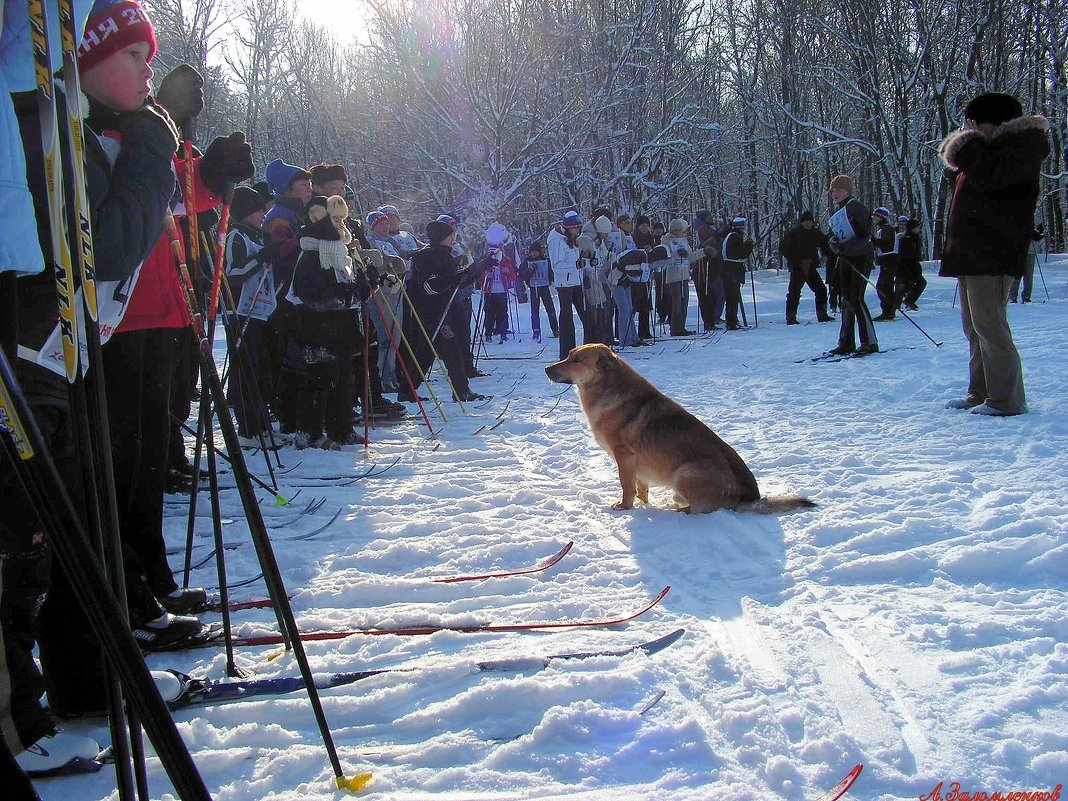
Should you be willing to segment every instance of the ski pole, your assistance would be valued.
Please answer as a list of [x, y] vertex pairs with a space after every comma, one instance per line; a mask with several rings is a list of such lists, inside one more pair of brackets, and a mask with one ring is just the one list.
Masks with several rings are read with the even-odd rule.
[[[902, 315], [933, 344], [937, 347], [944, 343], [936, 341], [902, 309], [899, 309]], [[866, 276], [850, 261], [848, 263], [853, 270], [869, 287], [876, 288]], [[842, 262], [839, 259], [839, 264]]]
[[140, 650], [125, 620], [125, 612], [109, 586], [39, 430], [5, 353], [0, 348], [0, 418], [2, 425], [4, 449], [10, 463], [47, 532], [54, 549], [91, 626], [103, 645], [104, 655], [120, 680], [127, 702], [135, 709], [178, 796], [184, 801], [210, 801], [211, 797], [146, 666]]
[[[385, 326], [391, 345], [394, 349], [409, 389], [424, 419], [430, 435], [435, 434], [416, 387], [394, 336], [395, 329], [404, 344], [410, 356], [412, 364], [420, 377], [422, 383], [426, 381], [411, 345], [397, 317], [388, 301], [382, 304], [378, 296], [381, 290], [381, 286], [370, 293], [370, 297], [382, 321], [386, 323], [386, 317], [383, 313], [383, 308], [389, 312], [389, 321]], [[362, 268], [366, 281], [369, 273], [367, 263], [358, 249], [353, 252], [354, 261]], [[428, 389], [444, 421], [447, 422], [447, 418], [441, 405], [428, 383]]]
[[[77, 304], [82, 302], [85, 313], [85, 342], [91, 362], [102, 372], [95, 276], [95, 258], [85, 176], [84, 147], [80, 84], [75, 48], [81, 37], [70, 0], [62, 0], [58, 3], [62, 57], [67, 84], [66, 105], [77, 232], [67, 232], [65, 224], [62, 160], [56, 100], [44, 3], [31, 0], [28, 9], [34, 55], [37, 96], [45, 169], [51, 240], [67, 378], [70, 386], [71, 408], [79, 434], [80, 448], [94, 535], [124, 615], [127, 611], [106, 396], [102, 376], [96, 376], [88, 396], [81, 374]], [[136, 790], [144, 798], [148, 797], [141, 727], [134, 708], [125, 716], [122, 689], [115, 670], [105, 665], [109, 725], [116, 754], [116, 778], [120, 799], [134, 799]], [[77, 252], [82, 283], [81, 302], [75, 291], [71, 250]], [[94, 450], [101, 463], [94, 465]]]
[[754, 327], [759, 327], [758, 318], [758, 314], [755, 290], [755, 270], [753, 271], [749, 271], [754, 311]]
[[[401, 354], [393, 333], [395, 327], [407, 349], [416, 370], [420, 370], [419, 366], [412, 348], [400, 325], [397, 324], [397, 319], [389, 303], [382, 304], [378, 297], [380, 289], [372, 292], [370, 296], [383, 320], [386, 318], [382, 315], [383, 307], [389, 312], [391, 319], [391, 325], [386, 326], [387, 334], [390, 340], [390, 344], [396, 351], [399, 364], [410, 391], [418, 406], [431, 435], [435, 433], [430, 422], [409, 371], [405, 360]], [[448, 422], [439, 402], [438, 408], [444, 420]]]
[[202, 346], [198, 352], [201, 365], [207, 376], [208, 389], [211, 393], [221, 433], [228, 451], [234, 475], [251, 536], [286, 648], [292, 651], [308, 690], [309, 700], [334, 773], [336, 787], [357, 791], [371, 779], [371, 774], [365, 772], [349, 777], [345, 776], [323, 709], [291, 605], [252, 484], [251, 476], [245, 463], [220, 379], [205, 339], [200, 315], [195, 312], [191, 287], [188, 283], [188, 272], [177, 243], [177, 233], [173, 217], [168, 215], [167, 222], [181, 280], [185, 285], [186, 302], [194, 330], [200, 337]]
[[[447, 315], [449, 306], [456, 293], [455, 288], [435, 331], [435, 338], [430, 337], [420, 317], [403, 285], [401, 285], [401, 292], [416, 323], [423, 334], [426, 340], [435, 360], [440, 360], [444, 363], [434, 345], [434, 341]], [[468, 413], [457, 393], [446, 368], [443, 372], [447, 382], [462, 411], [466, 415]]]

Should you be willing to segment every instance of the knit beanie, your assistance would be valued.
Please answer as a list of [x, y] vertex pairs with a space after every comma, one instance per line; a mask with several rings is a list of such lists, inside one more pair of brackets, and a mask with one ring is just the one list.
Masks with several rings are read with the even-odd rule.
[[847, 175], [838, 175], [831, 180], [829, 190], [842, 189], [851, 195], [854, 190], [853, 180]]
[[129, 46], [143, 42], [151, 45], [147, 61], [152, 61], [157, 49], [155, 30], [144, 8], [132, 0], [97, 0], [93, 5], [85, 27], [84, 34], [77, 51], [79, 70], [86, 72], [107, 58]]
[[578, 212], [571, 210], [564, 214], [561, 221], [564, 227], [581, 227], [583, 224], [583, 220], [581, 216]]
[[312, 177], [307, 171], [299, 167], [284, 162], [280, 159], [275, 159], [266, 166], [265, 175], [268, 187], [275, 196], [283, 195], [296, 179]]
[[979, 95], [971, 100], [967, 105], [964, 112], [965, 119], [971, 119], [978, 123], [987, 123], [998, 125], [1023, 115], [1023, 110], [1020, 101], [1008, 94], [991, 92]]
[[873, 216], [881, 216], [884, 220], [888, 220], [891, 216], [891, 213], [889, 209], [885, 207], [877, 207], [872, 213]]
[[594, 227], [598, 234], [609, 234], [612, 230], [612, 222], [606, 217], [602, 216], [596, 218], [594, 222]]
[[430, 244], [434, 246], [440, 245], [443, 241], [456, 231], [452, 226], [445, 222], [436, 219], [429, 222], [426, 227], [426, 233]]
[[668, 232], [686, 231], [689, 226], [685, 219], [677, 218], [670, 221], [668, 228]]
[[233, 198], [230, 205], [231, 217], [236, 220], [242, 220], [251, 214], [264, 209], [266, 205], [264, 199], [256, 189], [246, 186], [239, 186], [235, 188]]
[[388, 222], [387, 216], [383, 213], [379, 211], [372, 211], [367, 214], [365, 223], [368, 230], [373, 230], [375, 226], [384, 221]]
[[813, 213], [809, 210], [805, 210], [801, 215], [798, 222], [802, 223], [806, 221], [814, 221]]

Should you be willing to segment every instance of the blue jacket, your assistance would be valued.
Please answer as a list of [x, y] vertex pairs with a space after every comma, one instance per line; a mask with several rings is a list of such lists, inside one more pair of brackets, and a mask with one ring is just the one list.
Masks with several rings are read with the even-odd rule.
[[[34, 68], [27, 4], [24, 0], [4, 0], [0, 33], [0, 229], [4, 234], [0, 239], [0, 272], [13, 271], [23, 274], [35, 274], [44, 271], [44, 259], [38, 242], [33, 203], [27, 183], [25, 158], [18, 123], [10, 97], [12, 92], [32, 91], [35, 87]], [[46, 0], [45, 5], [53, 68], [58, 69], [61, 63], [58, 11], [55, 0]], [[74, 0], [74, 15], [78, 30], [84, 28], [93, 0]]]

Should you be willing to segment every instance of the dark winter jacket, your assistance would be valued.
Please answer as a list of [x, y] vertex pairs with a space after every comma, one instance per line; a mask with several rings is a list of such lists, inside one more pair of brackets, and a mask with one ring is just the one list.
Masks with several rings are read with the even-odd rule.
[[[160, 237], [169, 203], [177, 190], [171, 162], [175, 146], [152, 125], [143, 126], [120, 124], [126, 134], [113, 167], [96, 135], [87, 130], [84, 143], [87, 191], [93, 234], [97, 281], [119, 281], [127, 278], [148, 255]], [[28, 182], [33, 196], [39, 243], [49, 265], [52, 250], [40, 125], [34, 93], [12, 95], [26, 154]], [[18, 280], [20, 344], [37, 351], [56, 327], [59, 315], [54, 272], [47, 268], [44, 273]], [[25, 393], [66, 402], [68, 391], [65, 379], [37, 365], [20, 359], [17, 367]], [[76, 230], [70, 153], [64, 146], [62, 162], [68, 230]], [[59, 116], [62, 142], [67, 142], [65, 113]], [[78, 273], [77, 254], [72, 253], [74, 271]], [[57, 102], [62, 109], [65, 101], [57, 91]]]
[[1033, 230], [1033, 219], [1038, 197], [1041, 164], [1050, 152], [1046, 118], [1036, 115], [1013, 119], [996, 128], [990, 137], [977, 130], [955, 131], [942, 142], [940, 153], [955, 184], [948, 219], [940, 276], [1008, 275], [1018, 278], [1022, 275]]
[[900, 234], [898, 242], [898, 254], [899, 260], [902, 265], [909, 264], [915, 264], [921, 261], [922, 245], [921, 237], [917, 234], [911, 233]]
[[839, 270], [853, 269], [860, 271], [866, 277], [870, 274], [873, 264], [873, 246], [870, 239], [871, 229], [871, 212], [863, 203], [851, 196], [843, 199], [829, 221], [832, 236], [828, 243], [832, 252], [839, 256]]
[[276, 197], [275, 204], [265, 216], [263, 226], [265, 242], [278, 244], [279, 249], [273, 263], [276, 290], [282, 298], [288, 293], [296, 262], [300, 254], [299, 241], [299, 231], [305, 220], [304, 208], [299, 198], [283, 195]]
[[450, 300], [466, 273], [457, 273], [454, 259], [450, 247], [437, 245], [429, 245], [415, 252], [412, 256], [412, 266], [408, 278], [408, 291], [411, 301], [428, 332], [433, 333], [433, 328], [439, 324], [448, 308]]
[[815, 264], [819, 262], [821, 252], [827, 250], [828, 237], [815, 224], [808, 230], [799, 224], [785, 234], [780, 243], [779, 249], [781, 254], [787, 261], [791, 267], [797, 267], [802, 261], [809, 260]]
[[330, 217], [325, 217], [317, 222], [303, 227], [300, 231], [301, 252], [296, 262], [293, 277], [293, 295], [312, 312], [348, 310], [353, 303], [355, 284], [351, 281], [340, 281], [334, 268], [323, 268], [318, 247], [318, 241], [339, 242], [341, 238]]
[[872, 240], [875, 251], [875, 260], [881, 266], [894, 266], [897, 262], [897, 230], [888, 222], [883, 222], [872, 234]]

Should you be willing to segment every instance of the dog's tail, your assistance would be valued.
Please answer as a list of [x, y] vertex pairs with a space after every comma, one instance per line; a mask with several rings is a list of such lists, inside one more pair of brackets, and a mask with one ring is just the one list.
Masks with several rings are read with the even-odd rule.
[[747, 511], [761, 514], [778, 515], [804, 509], [809, 509], [817, 507], [816, 503], [800, 495], [790, 495], [786, 496], [765, 496], [754, 502], [743, 503], [737, 509], [741, 511]]

